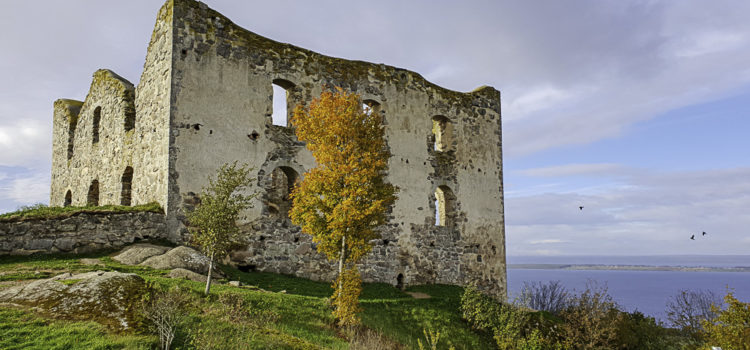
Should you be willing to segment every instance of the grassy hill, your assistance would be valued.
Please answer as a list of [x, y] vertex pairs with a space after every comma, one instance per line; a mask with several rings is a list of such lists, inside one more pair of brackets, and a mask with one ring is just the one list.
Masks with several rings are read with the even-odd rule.
[[[390, 344], [391, 348], [418, 349], [417, 338], [424, 342], [423, 329], [441, 332], [439, 349], [447, 349], [451, 344], [457, 349], [494, 349], [494, 343], [490, 335], [474, 332], [460, 316], [459, 309], [462, 287], [435, 285], [410, 287], [407, 291], [425, 293], [431, 298], [417, 299], [387, 284], [365, 284], [361, 299], [363, 328], [356, 335], [346, 334], [334, 326], [328, 299], [332, 291], [329, 284], [284, 275], [256, 272], [243, 272], [229, 267], [221, 266], [229, 279], [242, 281], [243, 286], [215, 285], [209, 298], [202, 295], [203, 283], [165, 278], [167, 271], [138, 266], [122, 265], [111, 259], [108, 253], [82, 255], [59, 255], [12, 257], [0, 257], [0, 290], [30, 279], [46, 278], [65, 272], [81, 272], [101, 270], [137, 273], [161, 291], [179, 287], [190, 301], [186, 309], [188, 315], [173, 344], [176, 349], [212, 348], [241, 349], [325, 349], [372, 348], [362, 343], [372, 342]], [[29, 310], [0, 304], [0, 349], [150, 349], [158, 347], [158, 337], [143, 331], [117, 334], [94, 322], [76, 322], [52, 319]], [[93, 265], [81, 258], [100, 260], [101, 264]]]

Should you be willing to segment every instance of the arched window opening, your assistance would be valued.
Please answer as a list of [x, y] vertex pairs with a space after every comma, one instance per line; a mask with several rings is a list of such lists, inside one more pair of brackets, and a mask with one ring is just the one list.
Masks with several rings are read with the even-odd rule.
[[289, 100], [290, 89], [294, 88], [294, 84], [288, 81], [281, 79], [274, 79], [272, 85], [273, 90], [272, 105], [272, 124], [286, 127], [288, 126]]
[[453, 225], [453, 219], [455, 207], [455, 202], [456, 198], [451, 189], [446, 186], [440, 186], [436, 189], [435, 196], [436, 198], [435, 203], [436, 213], [435, 211], [436, 221], [436, 226], [445, 226], [449, 227]]
[[89, 188], [88, 194], [87, 197], [87, 206], [98, 206], [99, 204], [99, 183], [97, 179], [93, 180]]
[[399, 289], [403, 290], [404, 288], [404, 275], [400, 273], [399, 273], [396, 280], [396, 287]]
[[94, 111], [94, 113], [92, 125], [92, 144], [94, 143], [98, 143], [99, 141], [99, 130], [101, 115], [101, 107], [97, 107]]
[[66, 207], [67, 207], [71, 206], [72, 202], [72, 194], [70, 190], [69, 189], [66, 193], [63, 206]]
[[74, 147], [74, 140], [75, 132], [77, 124], [77, 120], [73, 119], [72, 119], [69, 124], [68, 133], [68, 142], [67, 155], [67, 159], [71, 159], [73, 157]]
[[453, 142], [452, 135], [453, 129], [452, 124], [449, 119], [443, 116], [434, 116], [432, 119], [433, 123], [432, 130], [434, 137], [434, 145], [433, 149], [436, 151], [446, 152], [450, 150]]
[[129, 166], [126, 167], [121, 179], [122, 186], [121, 195], [121, 205], [126, 206], [131, 206], [131, 193], [133, 173], [133, 168]]
[[379, 113], [380, 111], [380, 104], [376, 101], [369, 99], [365, 100], [363, 100], [363, 110], [367, 115], [371, 115], [373, 113]]
[[274, 169], [271, 175], [271, 186], [269, 190], [269, 201], [268, 206], [269, 214], [280, 219], [284, 219], [288, 218], [288, 212], [291, 208], [292, 202], [290, 195], [299, 180], [299, 175], [293, 168], [282, 166]]
[[124, 124], [124, 128], [125, 132], [127, 132], [133, 129], [134, 129], [135, 123], [135, 109], [128, 108], [125, 112]]

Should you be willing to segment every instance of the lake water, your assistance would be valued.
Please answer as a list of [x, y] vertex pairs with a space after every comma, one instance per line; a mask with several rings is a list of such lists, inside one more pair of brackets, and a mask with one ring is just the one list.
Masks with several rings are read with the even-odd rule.
[[[682, 290], [710, 290], [721, 297], [725, 296], [728, 287], [733, 288], [735, 297], [744, 302], [750, 302], [750, 272], [700, 272], [666, 271], [576, 270], [546, 269], [520, 269], [508, 268], [509, 297], [514, 298], [520, 291], [524, 282], [540, 281], [544, 283], [551, 281], [558, 280], [570, 290], [583, 291], [589, 279], [607, 284], [609, 293], [627, 312], [636, 310], [664, 321], [666, 304], [670, 297], [676, 295]], [[707, 267], [725, 267], [750, 266], [750, 256], [663, 256], [661, 257], [508, 257], [508, 264], [584, 264], [629, 265]]]

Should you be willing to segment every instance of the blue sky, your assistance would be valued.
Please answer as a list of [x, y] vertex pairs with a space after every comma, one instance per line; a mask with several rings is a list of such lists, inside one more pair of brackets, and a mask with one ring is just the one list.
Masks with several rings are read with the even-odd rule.
[[[559, 255], [746, 254], [750, 251], [750, 62], [750, 1], [550, 1], [385, 1], [377, 2], [302, 1], [246, 2], [223, 0], [206, 0], [207, 4], [247, 29], [276, 40], [287, 42], [332, 56], [383, 63], [416, 71], [435, 83], [454, 90], [469, 91], [481, 85], [491, 85], [502, 91], [507, 237], [507, 250], [510, 255]], [[58, 98], [84, 99], [95, 70], [108, 67], [137, 85], [160, 0], [113, 2], [70, 0], [38, 2], [7, 2], [0, 14], [0, 78], [4, 83], [0, 89], [0, 212], [14, 210], [17, 206], [48, 201], [50, 175], [52, 102]], [[707, 236], [690, 242], [690, 234], [707, 231]]]

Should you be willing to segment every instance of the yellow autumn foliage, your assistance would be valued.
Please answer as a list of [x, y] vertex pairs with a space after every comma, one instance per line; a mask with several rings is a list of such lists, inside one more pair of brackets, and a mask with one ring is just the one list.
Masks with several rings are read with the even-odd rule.
[[[376, 112], [363, 107], [362, 99], [357, 95], [336, 87], [335, 91], [325, 91], [307, 107], [297, 105], [291, 120], [297, 136], [312, 153], [319, 166], [304, 173], [303, 180], [292, 191], [293, 206], [290, 211], [290, 218], [294, 224], [301, 226], [303, 232], [312, 236], [318, 250], [330, 259], [339, 261], [339, 271], [351, 271], [352, 267], [343, 267], [355, 264], [372, 249], [371, 241], [380, 237], [375, 228], [386, 223], [388, 210], [395, 201], [397, 188], [385, 181], [390, 153], [386, 143], [382, 117]], [[350, 294], [339, 290], [349, 283], [338, 283], [335, 295]], [[352, 306], [346, 306], [347, 310], [357, 310]], [[337, 306], [344, 308], [342, 300]]]

